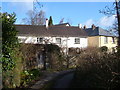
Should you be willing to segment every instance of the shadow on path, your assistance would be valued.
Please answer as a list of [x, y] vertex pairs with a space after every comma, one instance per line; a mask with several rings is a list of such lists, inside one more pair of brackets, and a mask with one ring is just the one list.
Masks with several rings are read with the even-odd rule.
[[70, 73], [68, 74], [67, 74], [62, 77], [57, 79], [53, 87], [54, 89], [61, 88], [69, 88], [73, 78], [74, 74], [75, 73]]

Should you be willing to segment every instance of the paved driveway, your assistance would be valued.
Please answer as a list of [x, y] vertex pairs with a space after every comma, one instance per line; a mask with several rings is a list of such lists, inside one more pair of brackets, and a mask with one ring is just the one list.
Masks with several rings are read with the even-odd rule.
[[71, 73], [67, 74], [60, 78], [56, 81], [54, 86], [52, 87], [55, 88], [69, 88], [69, 84], [70, 85], [73, 78], [74, 73]]

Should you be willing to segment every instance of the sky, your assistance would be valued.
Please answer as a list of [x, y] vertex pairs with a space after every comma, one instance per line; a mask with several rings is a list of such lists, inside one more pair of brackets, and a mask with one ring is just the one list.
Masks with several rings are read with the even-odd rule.
[[[99, 10], [103, 10], [105, 7], [106, 6], [113, 7], [113, 2], [112, 2], [109, 0], [97, 0], [94, 2], [95, 0], [84, 0], [84, 2], [79, 0], [66, 0], [62, 1], [58, 0], [59, 2], [54, 1], [56, 0], [49, 0], [49, 3], [47, 0], [47, 2], [40, 0], [41, 1], [40, 4], [44, 6], [42, 8], [38, 8], [38, 10], [42, 10], [45, 11], [46, 15], [45, 13], [46, 18], [50, 18], [48, 17], [52, 16], [53, 22], [53, 24], [59, 24], [60, 20], [63, 18], [64, 18], [64, 22], [71, 22], [69, 23], [73, 26], [78, 26], [78, 24], [86, 25], [87, 27], [91, 27], [92, 24], [94, 24], [103, 28], [109, 28], [114, 23], [115, 19], [115, 15], [108, 17], [101, 13], [99, 13]], [[22, 19], [28, 16], [27, 15], [26, 13], [30, 10], [33, 10], [33, 0], [3, 0], [2, 3], [2, 12], [6, 12], [11, 13], [15, 12], [16, 14], [17, 19], [16, 24], [23, 24], [23, 23]], [[67, 2], [64, 2], [65, 1]], [[111, 2], [108, 2], [109, 1]]]

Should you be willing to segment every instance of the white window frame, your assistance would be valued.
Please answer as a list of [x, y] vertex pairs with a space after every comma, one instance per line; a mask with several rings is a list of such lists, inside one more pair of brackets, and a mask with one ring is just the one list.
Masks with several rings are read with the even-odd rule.
[[43, 43], [43, 38], [42, 37], [38, 37], [37, 39], [37, 43]]
[[106, 35], [104, 38], [104, 44], [108, 44], [108, 37]]
[[75, 38], [75, 44], [80, 44], [80, 38]]
[[115, 44], [115, 37], [112, 37], [112, 43]]
[[56, 42], [57, 44], [61, 44], [61, 38], [56, 38]]

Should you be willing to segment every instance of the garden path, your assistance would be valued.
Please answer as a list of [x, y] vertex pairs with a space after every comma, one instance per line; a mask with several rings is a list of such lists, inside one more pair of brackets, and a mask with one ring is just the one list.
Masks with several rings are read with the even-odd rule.
[[52, 88], [69, 88], [73, 78], [74, 74], [75, 73], [69, 73], [60, 78], [56, 81], [54, 87]]

